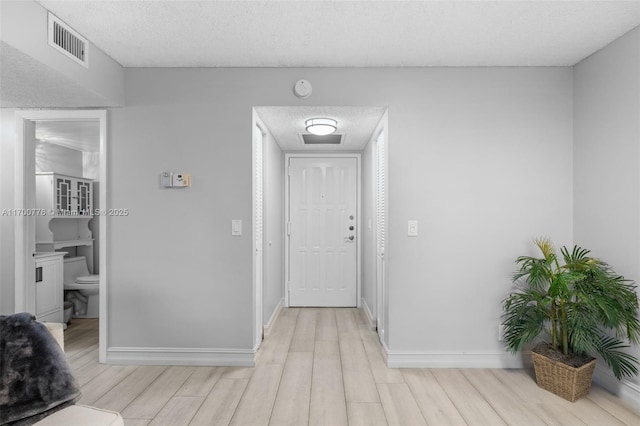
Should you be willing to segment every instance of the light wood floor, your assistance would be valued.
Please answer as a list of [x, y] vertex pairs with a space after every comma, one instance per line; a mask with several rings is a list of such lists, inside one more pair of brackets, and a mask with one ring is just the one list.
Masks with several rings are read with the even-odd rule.
[[572, 404], [537, 387], [529, 371], [492, 369], [389, 369], [384, 364], [376, 334], [368, 328], [358, 309], [306, 309], [284, 309], [260, 350], [255, 368], [171, 366], [107, 366], [97, 362], [97, 320], [73, 320], [65, 334], [66, 352], [83, 392], [81, 403], [121, 412], [127, 425], [366, 425], [543, 425], [640, 425], [640, 416], [613, 395], [595, 385], [588, 397]]

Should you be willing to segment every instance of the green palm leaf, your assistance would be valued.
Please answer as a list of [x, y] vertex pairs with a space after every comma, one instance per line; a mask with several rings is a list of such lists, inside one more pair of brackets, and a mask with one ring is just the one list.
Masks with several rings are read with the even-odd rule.
[[595, 342], [597, 351], [610, 368], [617, 379], [620, 379], [625, 376], [634, 376], [638, 375], [638, 368], [640, 365], [637, 359], [630, 354], [621, 350], [630, 348], [630, 346], [624, 344], [618, 339], [608, 336], [604, 336]]

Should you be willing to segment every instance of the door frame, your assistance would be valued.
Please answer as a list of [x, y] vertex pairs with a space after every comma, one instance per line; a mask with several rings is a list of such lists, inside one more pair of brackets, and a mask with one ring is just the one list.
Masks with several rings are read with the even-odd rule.
[[356, 307], [361, 308], [362, 251], [362, 180], [361, 153], [285, 153], [285, 186], [284, 190], [285, 210], [284, 218], [285, 242], [284, 246], [285, 254], [285, 307], [289, 307], [290, 271], [289, 267], [290, 261], [290, 240], [289, 236], [290, 224], [290, 182], [289, 184], [290, 171], [289, 160], [292, 158], [355, 158], [357, 162], [357, 186], [356, 190], [357, 206], [357, 220], [356, 237], [357, 241], [356, 248]]
[[[264, 154], [265, 142], [267, 138], [267, 133], [264, 125], [259, 122], [254, 108], [253, 113], [252, 142], [252, 231], [252, 251], [253, 255], [252, 260], [253, 269], [252, 273], [253, 295], [254, 328], [253, 333], [254, 343], [253, 350], [257, 351], [261, 345], [264, 335], [263, 313], [264, 275], [264, 264], [265, 260], [264, 253], [264, 205], [265, 201], [264, 196]], [[261, 214], [262, 218], [261, 230], [262, 238], [258, 242], [257, 233], [257, 226], [258, 216], [256, 195], [258, 178], [262, 183], [262, 197]], [[257, 135], [261, 135], [260, 144], [261, 142], [261, 158], [258, 158], [257, 151], [258, 147], [257, 140]], [[261, 173], [258, 177], [257, 160], [261, 161]], [[260, 262], [256, 259], [260, 256]]]
[[[386, 111], [375, 133], [375, 137], [372, 140], [373, 144], [373, 157], [374, 191], [373, 198], [374, 204], [373, 208], [375, 221], [374, 232], [374, 247], [375, 259], [374, 263], [375, 301], [376, 309], [374, 321], [379, 340], [384, 344], [385, 340], [385, 335], [387, 331], [385, 326], [386, 322], [387, 286], [387, 268], [388, 236], [388, 179], [389, 175], [388, 170], [388, 125], [387, 114]], [[378, 178], [380, 171], [380, 162], [378, 146], [381, 137], [383, 137], [383, 169], [385, 177], [384, 198], [385, 211], [383, 217], [384, 221], [383, 225], [387, 238], [384, 249], [381, 253], [378, 245], [379, 235], [378, 223], [380, 220], [378, 213]]]
[[[107, 110], [19, 110], [15, 112], [16, 120], [15, 179], [15, 207], [27, 211], [35, 208], [35, 174], [27, 173], [30, 169], [35, 171], [35, 147], [28, 138], [27, 129], [34, 121], [98, 121], [100, 129], [99, 133], [100, 143], [100, 189], [99, 200], [101, 209], [108, 209], [108, 190], [107, 169], [108, 165], [107, 134]], [[15, 270], [15, 311], [34, 311], [34, 307], [30, 305], [28, 297], [34, 290], [28, 283], [32, 282], [35, 287], [34, 260], [32, 254], [35, 250], [35, 216], [16, 216], [15, 221], [15, 244], [14, 248]], [[108, 312], [107, 306], [108, 252], [108, 221], [106, 215], [100, 215], [99, 222], [101, 235], [99, 245], [100, 257], [99, 262], [100, 272], [99, 293], [99, 362], [106, 363]]]

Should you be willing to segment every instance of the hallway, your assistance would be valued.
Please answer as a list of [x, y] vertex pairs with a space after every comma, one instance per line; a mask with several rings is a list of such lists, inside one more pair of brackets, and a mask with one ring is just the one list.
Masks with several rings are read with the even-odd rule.
[[362, 312], [357, 309], [309, 308], [283, 309], [258, 354], [256, 367], [126, 366], [104, 365], [97, 363], [97, 320], [74, 320], [65, 335], [67, 355], [84, 392], [81, 403], [122, 412], [126, 425], [355, 425], [539, 425], [604, 425], [640, 425], [640, 416], [624, 406], [619, 399], [598, 386], [594, 386], [589, 397], [572, 404], [538, 388], [527, 370], [475, 369], [389, 369], [385, 365], [376, 333], [368, 328]]

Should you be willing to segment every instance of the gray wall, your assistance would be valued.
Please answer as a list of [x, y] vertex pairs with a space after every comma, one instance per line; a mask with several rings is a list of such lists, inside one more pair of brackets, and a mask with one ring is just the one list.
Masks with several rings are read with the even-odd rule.
[[[572, 68], [535, 68], [471, 69], [451, 68], [419, 71], [420, 77], [399, 74], [395, 97], [389, 103], [389, 218], [388, 271], [389, 311], [388, 346], [393, 351], [468, 353], [500, 352], [504, 346], [497, 339], [497, 327], [500, 322], [501, 301], [511, 289], [510, 280], [517, 256], [533, 252], [532, 238], [543, 235], [550, 237], [559, 244], [572, 243]], [[408, 219], [418, 220], [419, 237], [407, 237]]]
[[[574, 233], [576, 243], [592, 250], [593, 254], [608, 262], [618, 273], [636, 281], [640, 279], [640, 27], [632, 31], [578, 64], [574, 69], [574, 98], [575, 106], [574, 123], [575, 205]], [[632, 351], [640, 358], [640, 348], [636, 346]], [[632, 382], [640, 383], [637, 377]]]
[[[247, 232], [240, 238], [229, 235], [231, 218], [251, 223], [251, 121], [253, 105], [389, 106], [389, 314], [388, 345], [393, 350], [498, 350], [497, 334], [501, 299], [508, 293], [515, 257], [532, 249], [531, 238], [547, 234], [561, 244], [572, 242], [572, 73], [570, 68], [471, 68], [387, 69], [128, 69], [125, 74], [126, 107], [112, 112], [110, 126], [110, 187], [112, 207], [129, 208], [131, 215], [110, 221], [110, 346], [252, 348], [251, 235]], [[193, 187], [186, 190], [159, 189], [158, 175], [163, 169], [193, 173]], [[308, 78], [314, 86], [314, 95], [304, 100], [294, 98], [291, 88], [297, 79]], [[406, 219], [419, 219], [420, 237], [406, 238]]]

